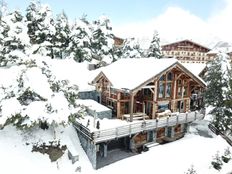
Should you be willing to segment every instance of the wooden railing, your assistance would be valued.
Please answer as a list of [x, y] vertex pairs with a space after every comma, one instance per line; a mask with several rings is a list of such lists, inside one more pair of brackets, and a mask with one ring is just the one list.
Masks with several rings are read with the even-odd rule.
[[94, 143], [98, 143], [118, 138], [132, 135], [141, 132], [169, 126], [174, 126], [179, 124], [188, 123], [198, 119], [203, 119], [204, 115], [197, 111], [196, 112], [182, 113], [176, 116], [166, 117], [165, 117], [158, 119], [140, 121], [135, 123], [128, 123], [128, 125], [126, 125], [114, 128], [96, 131], [92, 132], [91, 135], [91, 139], [92, 139]]

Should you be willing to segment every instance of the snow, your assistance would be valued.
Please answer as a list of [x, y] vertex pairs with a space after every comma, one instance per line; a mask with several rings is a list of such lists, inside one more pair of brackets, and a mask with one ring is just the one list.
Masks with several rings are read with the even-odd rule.
[[55, 75], [56, 73], [56, 78], [60, 80], [68, 79], [70, 82], [70, 83], [78, 85], [79, 92], [80, 91], [90, 91], [95, 89], [94, 86], [90, 86], [88, 83], [93, 79], [94, 72], [89, 71], [87, 68], [88, 64], [87, 62], [79, 63], [78, 63], [72, 59], [68, 59], [60, 60], [62, 59], [60, 59], [52, 60], [50, 71], [51, 70]]
[[[133, 58], [129, 59], [121, 59], [117, 61], [106, 67], [103, 67], [101, 70], [111, 82], [113, 87], [119, 89], [123, 89], [123, 88], [131, 90], [135, 89], [137, 87], [146, 81], [154, 77], [160, 73], [164, 71], [178, 62], [178, 60], [173, 58], [164, 58], [160, 59], [150, 58]], [[202, 81], [198, 76], [196, 76], [198, 79]]]
[[48, 98], [51, 96], [52, 92], [46, 76], [42, 73], [41, 69], [37, 67], [33, 67], [29, 69], [25, 72], [24, 81], [24, 86], [26, 89], [29, 88], [33, 91], [40, 95], [41, 97]]
[[186, 68], [194, 74], [194, 75], [199, 76], [200, 73], [206, 68], [206, 64], [204, 63], [182, 63]]
[[[95, 72], [90, 72], [87, 68], [87, 63], [77, 63], [71, 59], [60, 60], [54, 59], [53, 60], [48, 57], [39, 55], [32, 55], [25, 58], [26, 65], [13, 65], [10, 67], [6, 67], [0, 68], [0, 76], [1, 74], [0, 83], [0, 126], [4, 125], [5, 121], [13, 115], [17, 114], [21, 114], [21, 116], [28, 118], [23, 123], [29, 126], [40, 120], [45, 120], [51, 124], [55, 121], [57, 123], [67, 123], [69, 115], [79, 112], [81, 108], [74, 108], [67, 100], [64, 91], [72, 92], [77, 95], [78, 91], [94, 90], [94, 87], [88, 84], [89, 80]], [[19, 102], [20, 98], [26, 91], [31, 92], [36, 95], [35, 97], [35, 101], [29, 97], [23, 104]], [[58, 82], [62, 83], [64, 80], [66, 84], [60, 84], [61, 91], [52, 91], [51, 84]]]
[[[45, 131], [38, 128], [27, 131], [20, 131], [11, 126], [7, 126], [2, 130], [0, 130], [0, 154], [1, 172], [9, 174], [20, 173], [28, 174], [35, 173], [33, 174], [49, 173], [54, 174], [65, 173], [74, 174], [77, 167], [81, 166], [81, 173], [86, 174], [131, 173], [139, 174], [144, 173], [160, 173], [164, 174], [177, 173], [185, 173], [193, 165], [198, 174], [204, 174], [208, 173], [213, 174], [227, 174], [232, 171], [232, 160], [227, 164], [223, 163], [222, 171], [218, 171], [212, 168], [211, 164], [212, 158], [219, 150], [219, 155], [223, 154], [225, 148], [230, 146], [219, 136], [213, 136], [212, 138], [208, 138], [198, 135], [197, 132], [190, 132], [183, 138], [177, 141], [170, 143], [153, 147], [147, 152], [121, 160], [97, 170], [93, 169], [89, 160], [81, 146], [77, 134], [72, 126], [65, 127], [58, 127], [56, 130], [56, 137], [60, 139], [61, 145], [65, 144], [69, 147], [74, 149], [79, 154], [79, 161], [73, 164], [68, 158], [67, 151], [64, 154], [57, 162], [50, 162], [50, 161], [47, 155], [43, 155], [37, 152], [31, 152], [33, 144], [37, 143], [48, 142], [55, 139], [53, 129], [49, 129]], [[231, 146], [229, 151], [232, 151]], [[26, 143], [30, 143], [27, 146]]]
[[[137, 122], [138, 121], [128, 122], [124, 120], [116, 119], [117, 118], [113, 119], [107, 119], [109, 118], [100, 119], [96, 118], [95, 123], [94, 125], [94, 117], [90, 115], [86, 115], [83, 119], [77, 119], [77, 123], [78, 122], [83, 125], [88, 127], [87, 128], [91, 131], [89, 132], [92, 132], [100, 130], [105, 130], [114, 128], [119, 127], [125, 125], [133, 124]], [[100, 123], [100, 127], [101, 128], [97, 129], [93, 126], [97, 124], [96, 123], [98, 120]]]
[[80, 105], [85, 105], [83, 106], [87, 107], [93, 111], [100, 112], [105, 111], [109, 111], [110, 109], [103, 105], [98, 103], [98, 102], [95, 101], [90, 99], [83, 100], [79, 99], [80, 100], [76, 100], [76, 103]]

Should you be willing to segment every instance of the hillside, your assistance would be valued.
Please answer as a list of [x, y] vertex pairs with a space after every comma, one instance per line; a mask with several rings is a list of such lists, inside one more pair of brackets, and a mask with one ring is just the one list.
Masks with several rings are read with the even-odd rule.
[[[0, 131], [0, 139], [5, 141], [0, 141], [0, 154], [1, 172], [9, 174], [20, 173], [29, 174], [33, 173], [37, 174], [46, 173], [70, 173], [68, 174], [77, 173], [82, 173], [86, 174], [97, 173], [101, 174], [116, 173], [126, 173], [130, 172], [137, 173], [159, 173], [166, 174], [175, 173], [184, 174], [193, 164], [193, 168], [197, 171], [197, 174], [204, 174], [208, 173], [213, 174], [227, 174], [232, 171], [232, 160], [229, 164], [224, 164], [222, 170], [219, 172], [210, 165], [213, 156], [219, 151], [219, 154], [223, 154], [225, 148], [229, 146], [220, 136], [216, 136], [206, 129], [206, 121], [202, 121], [197, 124], [196, 123], [191, 126], [188, 134], [184, 138], [174, 142], [163, 145], [160, 145], [152, 148], [147, 152], [122, 160], [102, 168], [98, 170], [94, 170], [91, 165], [79, 142], [78, 136], [72, 126], [69, 126], [65, 128], [59, 127], [56, 132], [57, 133], [56, 137], [60, 137], [60, 141], [61, 145], [74, 146], [79, 155], [79, 161], [73, 164], [68, 158], [67, 149], [64, 154], [57, 162], [51, 162], [47, 154], [43, 155], [37, 152], [31, 152], [33, 145], [37, 142], [46, 142], [54, 140], [52, 128], [45, 131], [40, 129], [34, 129], [30, 131], [21, 131], [17, 130], [13, 127], [9, 126]], [[74, 172], [79, 167], [81, 171]], [[229, 151], [232, 151], [231, 146]]]

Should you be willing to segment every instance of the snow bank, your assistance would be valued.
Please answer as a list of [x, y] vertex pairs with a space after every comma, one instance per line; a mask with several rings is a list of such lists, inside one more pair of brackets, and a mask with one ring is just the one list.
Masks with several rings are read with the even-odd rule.
[[[177, 141], [153, 147], [149, 151], [114, 163], [97, 170], [93, 169], [83, 149], [82, 148], [77, 135], [73, 127], [69, 126], [65, 128], [59, 126], [56, 130], [56, 137], [59, 137], [61, 144], [74, 145], [74, 147], [78, 153], [79, 157], [79, 161], [74, 164], [68, 159], [67, 150], [65, 153], [57, 162], [50, 162], [49, 157], [45, 155], [31, 151], [33, 143], [38, 142], [47, 142], [55, 139], [53, 129], [51, 129], [44, 131], [40, 129], [34, 129], [29, 132], [22, 132], [17, 130], [13, 127], [7, 126], [4, 130], [0, 130], [0, 154], [1, 172], [9, 174], [19, 173], [30, 174], [52, 173], [53, 174], [65, 173], [74, 174], [77, 167], [81, 166], [81, 173], [86, 174], [98, 174], [121, 173], [132, 173], [136, 174], [147, 173], [157, 173], [168, 174], [173, 173], [184, 174], [193, 165], [198, 174], [226, 174], [232, 171], [232, 160], [227, 164], [223, 163], [223, 168], [219, 172], [211, 167], [212, 156], [214, 156], [218, 150], [220, 155], [223, 154], [225, 148], [229, 146], [219, 135], [212, 138], [205, 138], [205, 137], [193, 134], [189, 134]], [[30, 144], [26, 146], [26, 142]], [[229, 151], [232, 151], [231, 146]]]

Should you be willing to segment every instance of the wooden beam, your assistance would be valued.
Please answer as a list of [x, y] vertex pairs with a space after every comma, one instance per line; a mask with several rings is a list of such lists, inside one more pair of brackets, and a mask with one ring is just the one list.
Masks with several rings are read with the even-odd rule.
[[148, 88], [153, 94], [154, 96], [155, 92], [155, 91], [150, 88]]
[[118, 92], [117, 95], [117, 118], [119, 119], [121, 116], [121, 105], [120, 101], [121, 97], [121, 92]]
[[185, 73], [181, 73], [177, 76], [176, 80], [177, 80]]
[[157, 84], [157, 79], [154, 83], [155, 88], [154, 89], [153, 98], [153, 102], [152, 115], [152, 119], [154, 119], [155, 118], [156, 108], [157, 94], [157, 89], [158, 91]]
[[136, 94], [132, 93], [131, 92], [130, 99], [130, 122], [134, 121], [133, 120], [133, 115], [134, 111], [133, 113], [134, 107], [134, 95]]
[[173, 106], [173, 109], [172, 107], [174, 113], [176, 110], [175, 105], [176, 107], [176, 101], [175, 103], [176, 97], [176, 91], [177, 85], [176, 81], [177, 83], [176, 75], [175, 73], [174, 77], [174, 81], [173, 94], [173, 104], [172, 102]]
[[145, 109], [146, 105], [145, 107], [145, 102], [143, 102], [143, 120], [145, 120]]
[[143, 87], [142, 88], [142, 89], [146, 89], [155, 88], [155, 86], [153, 85], [148, 85]]

